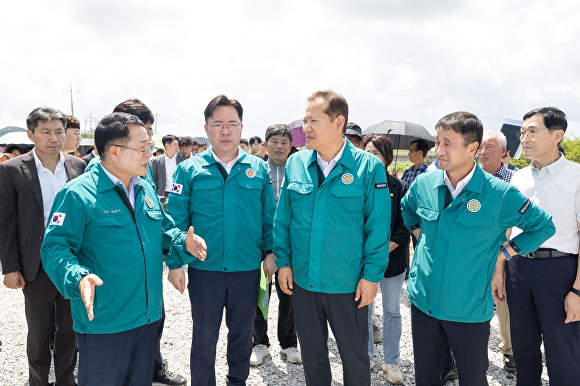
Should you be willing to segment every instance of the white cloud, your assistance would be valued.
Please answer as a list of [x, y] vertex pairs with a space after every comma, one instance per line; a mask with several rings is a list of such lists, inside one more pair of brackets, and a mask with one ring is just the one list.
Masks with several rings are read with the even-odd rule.
[[0, 16], [0, 126], [23, 125], [27, 113], [38, 105], [50, 105], [70, 112], [68, 85], [72, 81], [76, 115], [83, 123], [90, 114], [100, 119], [124, 98], [139, 97], [157, 113], [159, 133], [203, 135], [203, 110], [210, 99], [221, 93], [240, 100], [244, 108], [245, 136], [262, 135], [268, 125], [301, 118], [307, 96], [316, 89], [332, 88], [344, 94], [351, 106], [350, 118], [365, 128], [384, 119], [399, 119], [422, 124], [430, 131], [441, 116], [461, 108], [478, 114], [487, 129], [497, 129], [506, 117], [519, 118], [530, 109], [546, 105], [557, 105], [570, 115], [570, 132], [579, 134], [580, 54], [580, 28], [575, 19], [580, 7], [576, 2], [522, 1], [493, 0], [485, 2], [451, 0], [440, 2], [391, 0], [274, 2], [262, 0], [228, 1], [178, 1], [136, 0], [88, 2], [62, 1], [25, 1], [10, 4], [11, 10]]

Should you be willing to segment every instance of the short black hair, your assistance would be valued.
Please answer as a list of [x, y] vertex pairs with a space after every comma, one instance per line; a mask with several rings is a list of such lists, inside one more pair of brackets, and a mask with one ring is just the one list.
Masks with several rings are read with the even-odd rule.
[[132, 98], [124, 101], [119, 104], [114, 108], [113, 112], [121, 112], [126, 113], [137, 116], [143, 124], [154, 123], [154, 116], [152, 112], [147, 105], [140, 100], [136, 98]]
[[362, 145], [362, 149], [366, 149], [365, 148], [370, 141], [384, 158], [386, 162], [385, 168], [389, 166], [392, 163], [394, 151], [393, 149], [393, 145], [389, 138], [383, 135], [373, 134], [363, 136]]
[[179, 141], [177, 136], [169, 134], [162, 137], [162, 143], [164, 147], [166, 144], [170, 144], [175, 140]]
[[254, 136], [249, 139], [249, 145], [253, 145], [252, 144], [257, 142], [257, 143], [261, 144], [262, 143], [262, 139], [258, 136]]
[[43, 122], [42, 123], [53, 120], [61, 120], [63, 127], [66, 131], [68, 120], [65, 114], [61, 111], [57, 109], [45, 106], [46, 107], [38, 107], [30, 112], [26, 119], [27, 128], [34, 133], [34, 129], [39, 125], [39, 122]]
[[234, 107], [238, 114], [240, 121], [242, 121], [243, 113], [243, 109], [241, 105], [237, 100], [233, 99], [229, 99], [224, 95], [219, 95], [211, 100], [204, 111], [204, 114], [206, 125], [212, 116], [215, 109], [220, 106], [227, 106]]
[[462, 136], [464, 143], [464, 147], [474, 142], [478, 142], [478, 146], [482, 144], [483, 130], [483, 126], [481, 122], [474, 114], [463, 111], [459, 111], [446, 115], [440, 119], [435, 126], [436, 130], [440, 129], [445, 130], [451, 129]]
[[423, 153], [423, 157], [426, 157], [428, 153], [429, 149], [429, 145], [423, 140], [419, 139], [420, 140], [415, 140], [410, 143], [410, 145], [415, 144], [416, 144], [416, 150], [418, 150], [422, 152]]
[[128, 142], [130, 134], [127, 124], [135, 124], [143, 126], [142, 121], [137, 116], [126, 113], [115, 112], [106, 116], [100, 121], [95, 130], [94, 137], [95, 144], [98, 153], [102, 159], [106, 159], [108, 148], [114, 144], [121, 142], [124, 144]]
[[241, 144], [246, 144], [244, 145], [249, 146], [248, 140], [244, 138], [241, 138], [239, 142]]
[[292, 130], [288, 125], [284, 124], [276, 124], [268, 127], [265, 134], [265, 141], [268, 142], [271, 137], [276, 135], [287, 136], [289, 139], [291, 143], [293, 138], [292, 135]]
[[556, 130], [562, 130], [565, 132], [567, 128], [567, 123], [566, 114], [558, 108], [552, 107], [546, 107], [542, 108], [538, 108], [530, 111], [524, 115], [523, 119], [524, 121], [530, 118], [535, 115], [541, 115], [543, 118], [545, 126], [552, 132]]
[[181, 147], [187, 147], [192, 146], [192, 140], [190, 137], [186, 136], [183, 136], [178, 138], [178, 145]]

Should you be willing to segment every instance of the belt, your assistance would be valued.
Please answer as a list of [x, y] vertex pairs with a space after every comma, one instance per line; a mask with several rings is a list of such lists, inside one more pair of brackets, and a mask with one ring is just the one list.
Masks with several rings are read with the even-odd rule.
[[541, 248], [534, 252], [532, 252], [522, 255], [524, 257], [533, 259], [536, 258], [552, 258], [568, 256], [578, 256], [578, 254], [574, 254], [563, 252], [561, 252], [555, 249]]

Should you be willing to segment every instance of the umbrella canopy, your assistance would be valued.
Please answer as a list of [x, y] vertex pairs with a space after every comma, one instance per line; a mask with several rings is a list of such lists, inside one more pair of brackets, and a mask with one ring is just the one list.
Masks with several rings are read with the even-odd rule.
[[295, 146], [304, 146], [306, 142], [306, 140], [302, 130], [303, 126], [303, 120], [296, 120], [288, 125], [292, 130], [292, 145]]
[[404, 121], [395, 121], [385, 120], [385, 121], [375, 124], [363, 131], [363, 134], [376, 134], [387, 135], [393, 144], [394, 149], [403, 149], [408, 150], [412, 141], [419, 140], [419, 139], [424, 140], [428, 144], [430, 148], [434, 146], [435, 142], [431, 134], [422, 126], [418, 124], [411, 123]]
[[516, 135], [520, 130], [523, 124], [523, 120], [506, 119], [503, 124], [501, 128], [501, 132], [506, 136], [507, 142], [507, 148], [510, 153], [511, 157], [515, 159], [519, 159], [522, 150], [519, 138]]
[[28, 137], [27, 132], [12, 132], [4, 135], [0, 138], [0, 146], [17, 145], [35, 145]]

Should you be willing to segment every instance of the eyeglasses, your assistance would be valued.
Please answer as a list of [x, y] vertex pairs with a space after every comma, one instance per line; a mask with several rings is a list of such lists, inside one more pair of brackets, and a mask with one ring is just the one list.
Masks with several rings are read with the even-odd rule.
[[113, 146], [115, 146], [132, 150], [140, 152], [142, 152], [143, 156], [143, 157], [147, 157], [147, 154], [151, 152], [152, 154], [152, 150], [148, 147], [142, 150], [141, 149], [137, 149], [130, 147], [129, 147], [122, 145], [113, 144]]
[[241, 125], [241, 123], [233, 123], [233, 122], [226, 125], [225, 125], [221, 123], [213, 124], [209, 125], [212, 129], [222, 131], [226, 128], [231, 131], [237, 130]]
[[515, 134], [518, 139], [523, 140], [523, 139], [527, 134], [530, 139], [534, 138], [535, 134], [539, 131], [544, 130], [550, 130], [547, 128], [541, 128], [537, 129], [531, 129], [523, 131], [520, 131], [516, 133]]
[[80, 131], [75, 131], [70, 130], [66, 131], [69, 132], [73, 134], [78, 137], [81, 137], [81, 135]]

